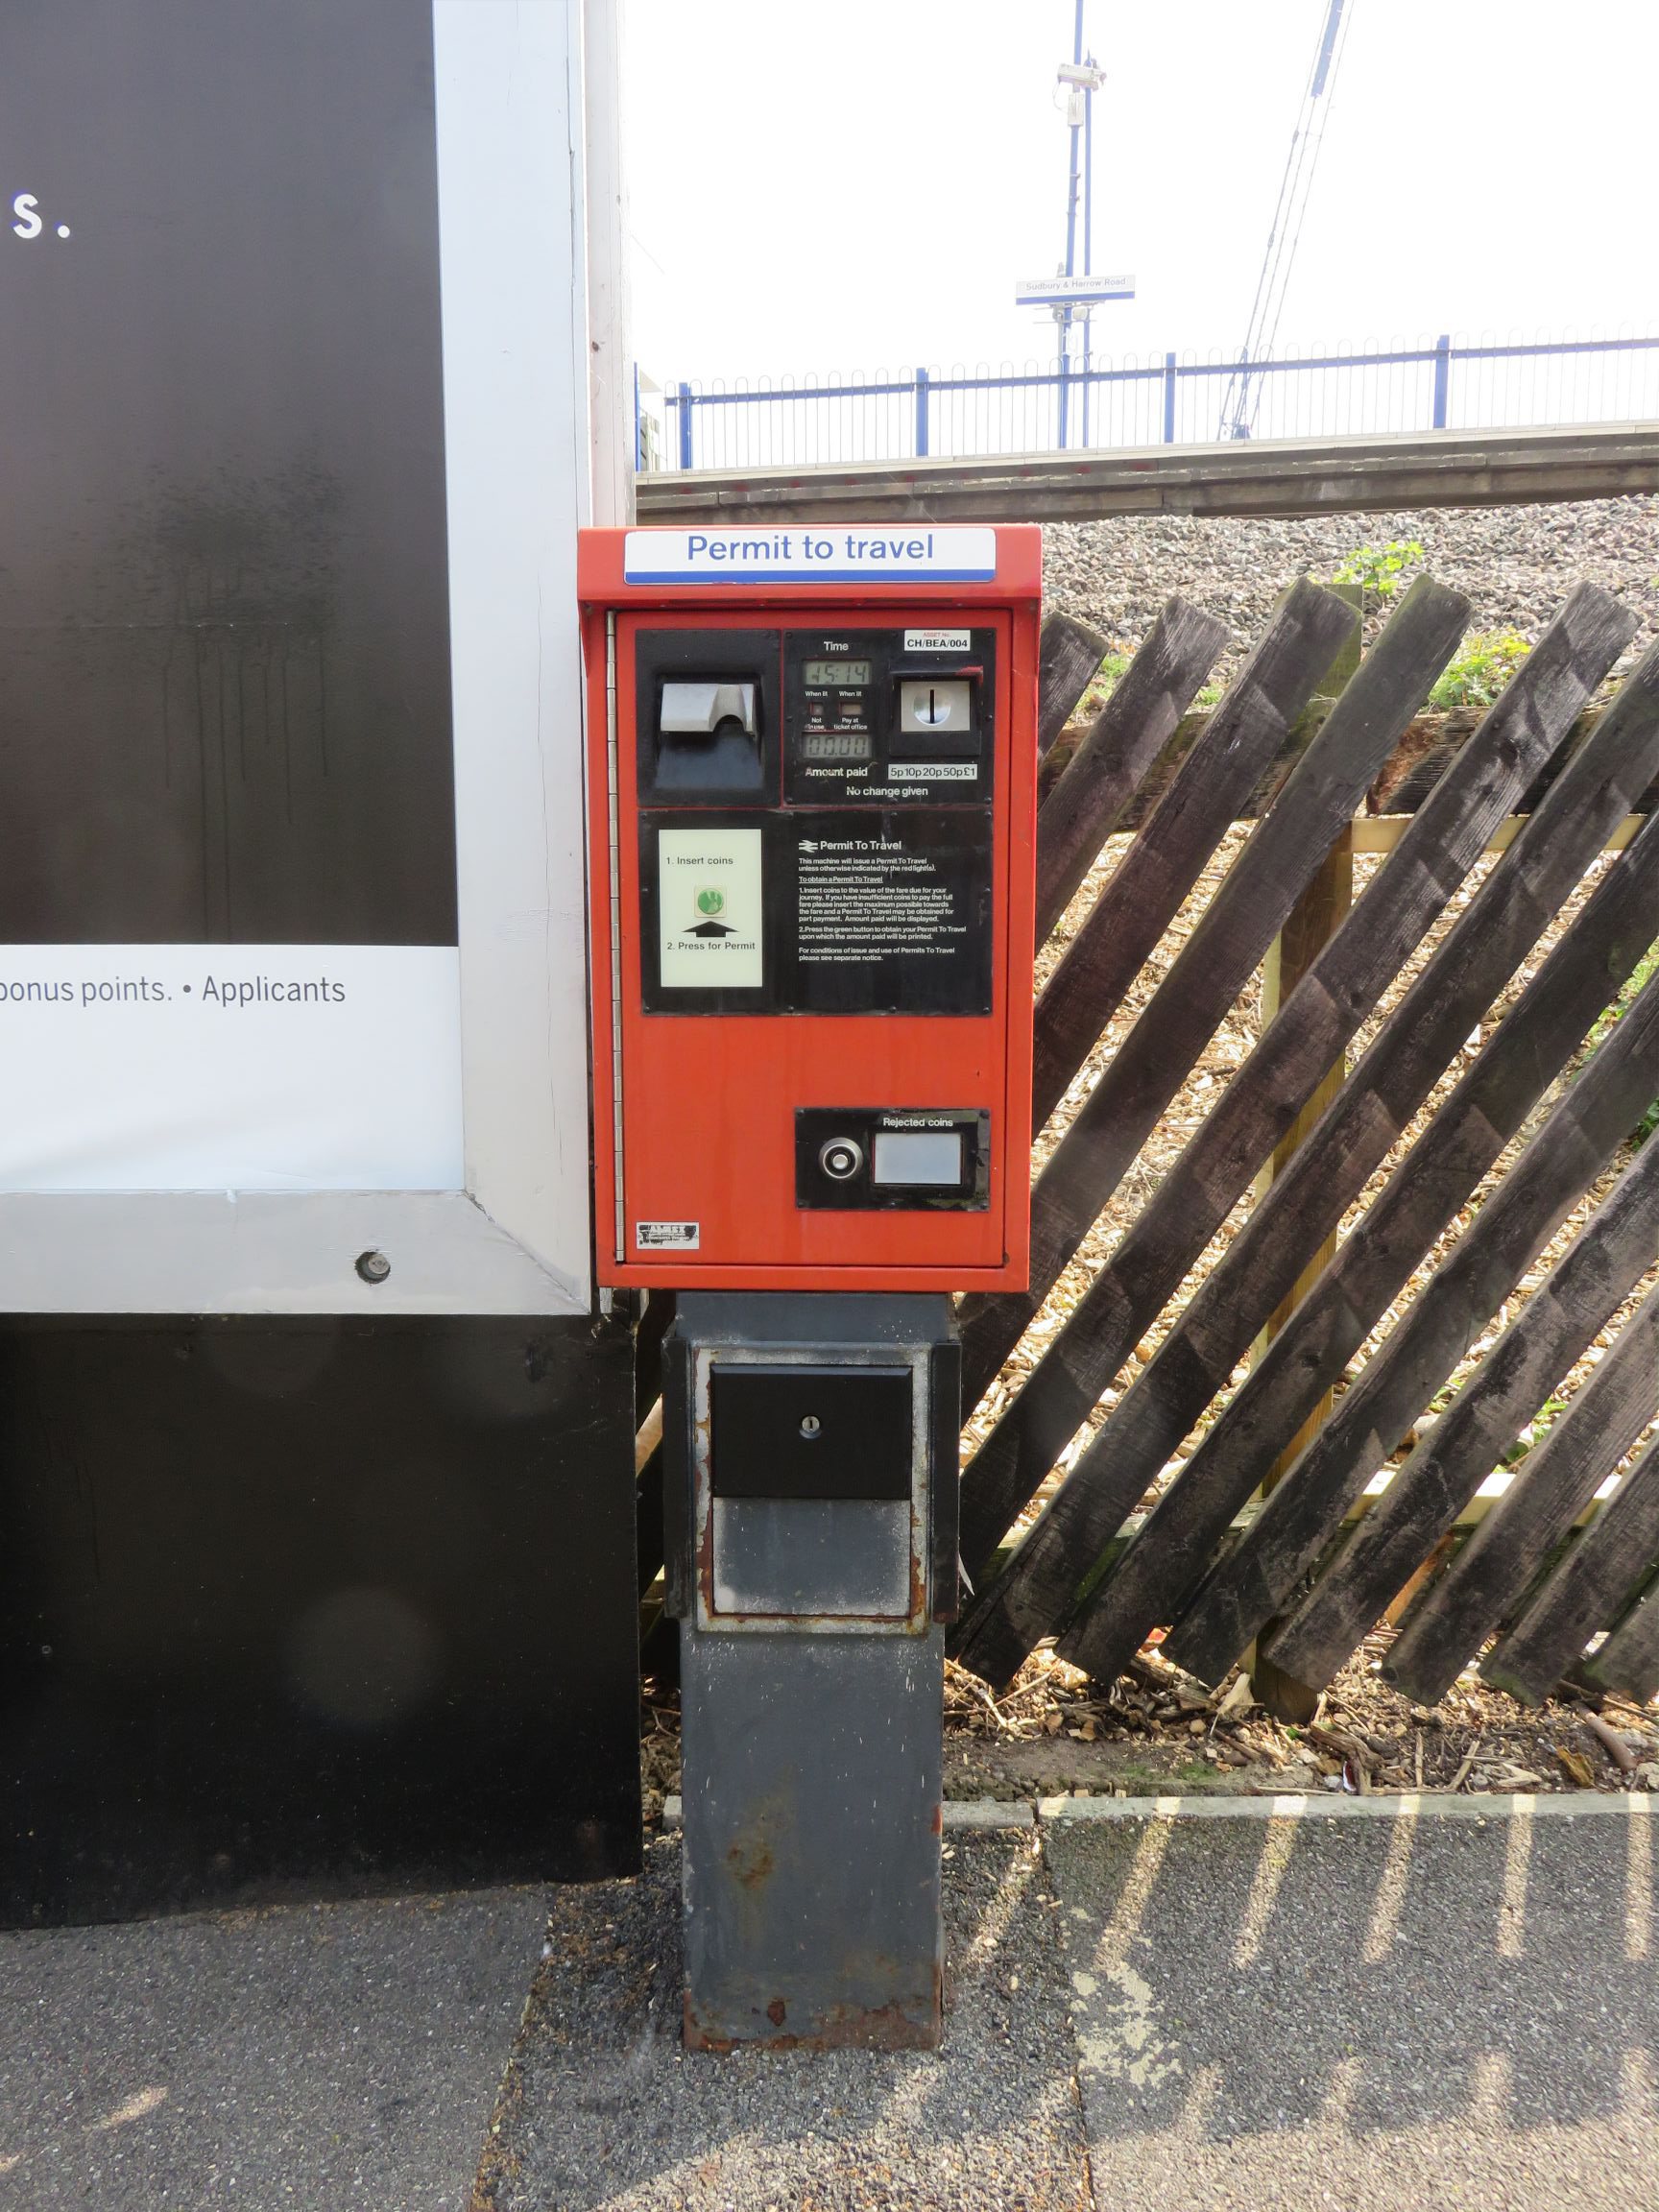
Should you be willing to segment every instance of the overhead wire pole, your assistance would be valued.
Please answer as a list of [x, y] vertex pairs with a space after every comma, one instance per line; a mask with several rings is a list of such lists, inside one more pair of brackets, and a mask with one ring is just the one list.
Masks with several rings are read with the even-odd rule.
[[1261, 379], [1258, 366], [1271, 351], [1286, 296], [1302, 226], [1317, 164], [1349, 21], [1348, 0], [1328, 0], [1312, 68], [1292, 137], [1239, 361], [1224, 391], [1217, 435], [1223, 439], [1248, 439], [1252, 430]]
[[[1083, 274], [1092, 276], [1093, 110], [1094, 86], [1092, 83], [1085, 87], [1083, 134], [1084, 156], [1083, 198]], [[1086, 305], [1082, 312], [1082, 345], [1084, 376], [1082, 390], [1082, 445], [1087, 450], [1091, 439], [1089, 373], [1091, 366], [1092, 308]], [[1076, 63], [1082, 64], [1082, 0], [1078, 0]], [[1091, 54], [1088, 66], [1094, 67], [1094, 58]]]
[[[1069, 134], [1069, 166], [1065, 276], [1070, 278], [1076, 275], [1075, 257], [1079, 181], [1079, 145], [1082, 117], [1077, 114], [1076, 95], [1072, 92]], [[1070, 349], [1073, 306], [1069, 300], [1056, 311], [1060, 328], [1058, 446], [1064, 451], [1069, 445]], [[1083, 57], [1083, 22], [1085, 0], [1075, 0], [1073, 67], [1081, 67]]]
[[[1092, 54], [1084, 58], [1084, 0], [1075, 0], [1072, 62], [1060, 68], [1059, 81], [1068, 86], [1069, 158], [1066, 255], [1063, 276], [1069, 282], [1076, 277], [1077, 221], [1080, 191], [1079, 154], [1082, 150], [1083, 276], [1092, 276], [1093, 96], [1103, 77]], [[1086, 448], [1090, 438], [1090, 398], [1088, 373], [1091, 364], [1091, 301], [1067, 298], [1053, 308], [1059, 331], [1059, 448], [1065, 450], [1070, 443], [1070, 340], [1073, 322], [1081, 325], [1083, 342], [1082, 443]]]
[[[1054, 276], [1022, 280], [1015, 286], [1016, 304], [1039, 306], [1051, 317], [1057, 332], [1057, 450], [1067, 450], [1071, 444], [1072, 325], [1083, 328], [1082, 445], [1090, 445], [1091, 316], [1098, 301], [1134, 298], [1134, 276], [1094, 277], [1093, 268], [1093, 97], [1105, 79], [1092, 53], [1085, 58], [1084, 26], [1085, 0], [1075, 0], [1073, 23], [1073, 60], [1059, 63], [1056, 81], [1065, 87], [1069, 146], [1065, 252], [1063, 265]], [[1082, 274], [1078, 270], [1079, 201], [1082, 208]]]

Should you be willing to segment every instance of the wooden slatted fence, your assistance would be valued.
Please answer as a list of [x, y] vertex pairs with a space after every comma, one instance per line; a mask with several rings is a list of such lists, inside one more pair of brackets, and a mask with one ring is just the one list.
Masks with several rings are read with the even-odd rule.
[[[1307, 581], [1292, 587], [1226, 698], [1207, 718], [1183, 717], [1222, 641], [1218, 624], [1173, 600], [1042, 802], [1038, 904], [1046, 926], [1059, 916], [1115, 829], [1135, 830], [1039, 999], [1034, 1103], [1039, 1125], [1064, 1097], [1237, 817], [1259, 815], [1251, 837], [1036, 1177], [1031, 1292], [965, 1301], [961, 1315], [970, 1403], [991, 1384], [1363, 802], [1378, 787], [1411, 810], [1351, 912], [1318, 950], [962, 1471], [963, 1560], [976, 1590], [951, 1638], [956, 1657], [1000, 1688], [1042, 1638], [1100, 1679], [1117, 1674], [1157, 1626], [1171, 1658], [1217, 1680], [1255, 1641], [1282, 1677], [1316, 1688], [1336, 1671], [1405, 1585], [1423, 1581], [1385, 1664], [1413, 1695], [1434, 1698], [1496, 1632], [1489, 1678], [1536, 1700], [1573, 1665], [1634, 1695], [1659, 1686], [1659, 1593], [1642, 1602], [1659, 1557], [1659, 1445], [1648, 1446], [1586, 1529], [1585, 1515], [1659, 1409], [1659, 1290], [1654, 1290], [1466, 1544], [1454, 1547], [1472, 1498], [1659, 1255], [1659, 1139], [1638, 1151], [1561, 1259], [1366, 1511], [1366, 1491], [1568, 1216], [1623, 1153], [1659, 1085], [1659, 976], [1626, 1007], [1362, 1369], [1349, 1365], [1567, 1069], [1659, 935], [1659, 818], [1629, 830], [1659, 776], [1659, 647], [1596, 717], [1585, 709], [1633, 636], [1634, 619], [1604, 591], [1577, 586], [1491, 711], [1424, 758], [1407, 734], [1467, 621], [1467, 602], [1424, 578], [1403, 599], [1326, 712], [1307, 710], [1355, 626], [1351, 608]], [[1198, 1288], [1180, 1304], [1182, 1282], [1415, 956], [1418, 970]], [[1481, 1047], [1333, 1255], [1328, 1242], [1480, 1028]], [[1624, 845], [1496, 1027], [1491, 1012], [1604, 848]], [[1050, 740], [1088, 679], [1089, 636], [1073, 624], [1055, 654], [1044, 733]], [[1166, 1334], [1060, 1480], [1060, 1457], [1158, 1325]], [[1420, 950], [1485, 854], [1500, 855], [1425, 959]], [[1250, 1501], [1342, 1382], [1347, 1386], [1264, 1502]], [[1042, 1490], [1047, 1503], [1009, 1551], [1008, 1533]]]

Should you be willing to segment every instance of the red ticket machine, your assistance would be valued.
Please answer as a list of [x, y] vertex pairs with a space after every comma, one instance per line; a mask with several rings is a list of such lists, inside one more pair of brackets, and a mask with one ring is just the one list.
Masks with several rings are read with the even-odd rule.
[[1040, 532], [1035, 528], [832, 525], [741, 531], [586, 531], [578, 559], [588, 680], [597, 1265], [603, 1284], [710, 1289], [930, 1290], [1023, 1286], [1027, 1273]]

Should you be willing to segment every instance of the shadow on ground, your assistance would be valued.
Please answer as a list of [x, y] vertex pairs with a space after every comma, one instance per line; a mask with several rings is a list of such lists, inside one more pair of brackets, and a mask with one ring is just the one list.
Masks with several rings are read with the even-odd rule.
[[481, 2211], [872, 2212], [875, 2207], [1106, 2207], [1130, 2212], [1250, 2205], [1252, 2212], [1406, 2212], [1444, 2202], [1569, 2212], [1654, 2202], [1659, 2161], [1654, 2056], [1659, 2038], [1651, 1815], [1629, 1801], [1577, 1819], [1498, 1810], [1489, 1818], [1161, 1817], [1046, 1823], [1041, 1830], [958, 1837], [947, 1871], [951, 1957], [943, 2055], [683, 2056], [678, 2041], [677, 1842], [656, 1844], [644, 1882], [559, 1894], [549, 1945], [506, 2080], [476, 2201]]
[[645, 1879], [558, 1894], [550, 1941], [505, 2086], [475, 2202], [491, 2212], [593, 2212], [603, 2206], [753, 2212], [926, 2205], [1043, 2212], [1090, 2204], [1060, 1914], [1031, 1829], [959, 1840], [948, 1864], [949, 2043], [944, 2054], [683, 2055], [679, 2044], [678, 1839], [665, 1838], [648, 1853]]

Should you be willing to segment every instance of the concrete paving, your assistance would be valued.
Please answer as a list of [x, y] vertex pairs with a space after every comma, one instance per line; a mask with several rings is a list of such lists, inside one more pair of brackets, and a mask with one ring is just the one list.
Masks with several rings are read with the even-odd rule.
[[1659, 2201], [1659, 1804], [1632, 1798], [1365, 1804], [1249, 1800], [1045, 1805], [1035, 1826], [953, 1828], [948, 1837], [948, 2040], [943, 2054], [688, 2056], [679, 2047], [678, 1838], [654, 1842], [642, 1880], [568, 1889], [217, 1916], [121, 1930], [0, 1937], [0, 2209], [180, 2212], [228, 2205], [460, 2212], [974, 2212], [1411, 2211], [1445, 2204], [1531, 2212], [1603, 2212]]
[[0, 1936], [0, 2212], [284, 2212], [288, 2211], [456, 2212], [467, 2203], [492, 2107], [543, 1939], [548, 1893], [541, 1888], [405, 1901], [267, 1910], [76, 1931]]
[[1251, 2212], [1413, 2212], [1440, 2204], [1586, 2212], [1659, 2201], [1659, 1945], [1647, 1800], [1621, 1799], [1594, 1817], [1563, 1818], [1525, 1803], [1463, 1816], [1156, 1819], [1048, 1825], [1045, 1847], [1064, 1915], [1094, 2198], [1124, 2212], [1248, 2206]]
[[657, 1845], [643, 1885], [563, 1894], [501, 2105], [482, 2199], [493, 2211], [863, 2212], [878, 2207], [1087, 2207], [1122, 2212], [1244, 2206], [1255, 2212], [1398, 2212], [1449, 2203], [1540, 2212], [1604, 2212], [1659, 2201], [1659, 1932], [1647, 1800], [1552, 1800], [1394, 1808], [1227, 1800], [1176, 1818], [1148, 1807], [1050, 1801], [1035, 1830], [950, 1833], [948, 2044], [940, 2056], [683, 2057], [676, 2043], [675, 1842]]

